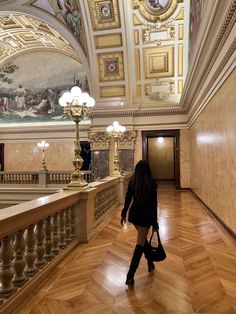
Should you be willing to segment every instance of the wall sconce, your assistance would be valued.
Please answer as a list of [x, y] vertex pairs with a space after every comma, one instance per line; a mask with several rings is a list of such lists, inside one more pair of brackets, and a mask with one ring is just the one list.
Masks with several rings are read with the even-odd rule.
[[75, 147], [74, 149], [75, 155], [73, 162], [74, 171], [71, 175], [71, 181], [68, 185], [68, 187], [75, 187], [80, 188], [84, 187], [89, 184], [84, 180], [83, 176], [80, 170], [83, 164], [83, 160], [80, 155], [81, 149], [79, 135], [79, 122], [84, 118], [89, 115], [91, 109], [95, 104], [95, 100], [86, 92], [82, 92], [78, 86], [73, 86], [70, 92], [66, 92], [61, 96], [59, 100], [59, 104], [64, 108], [64, 112], [65, 116], [71, 117], [76, 124], [76, 139], [74, 143]]
[[47, 169], [46, 167], [45, 154], [46, 149], [49, 147], [49, 143], [45, 142], [47, 141], [42, 140], [42, 141], [37, 143], [37, 146], [42, 150], [43, 154], [42, 161], [41, 170], [42, 170], [46, 171]]
[[114, 176], [118, 176], [121, 175], [119, 167], [119, 163], [118, 146], [118, 138], [121, 138], [126, 129], [124, 126], [120, 125], [118, 121], [114, 121], [113, 124], [108, 126], [106, 130], [109, 134], [110, 137], [114, 138], [115, 147], [114, 164], [114, 170], [112, 175]]

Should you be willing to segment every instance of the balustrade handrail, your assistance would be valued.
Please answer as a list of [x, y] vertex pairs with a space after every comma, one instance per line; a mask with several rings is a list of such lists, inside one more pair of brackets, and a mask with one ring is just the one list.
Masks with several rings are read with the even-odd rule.
[[12, 234], [20, 229], [23, 229], [31, 224], [37, 223], [40, 220], [48, 216], [52, 215], [58, 211], [68, 207], [72, 206], [78, 202], [81, 194], [77, 191], [68, 191], [59, 192], [48, 196], [41, 197], [37, 199], [19, 204], [0, 210], [0, 239]]

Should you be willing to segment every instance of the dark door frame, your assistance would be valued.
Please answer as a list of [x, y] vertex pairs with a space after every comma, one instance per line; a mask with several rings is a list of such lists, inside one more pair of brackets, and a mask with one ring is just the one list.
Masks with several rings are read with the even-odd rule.
[[0, 171], [4, 171], [4, 144], [1, 143], [0, 146], [0, 159], [1, 167]]
[[180, 189], [180, 152], [179, 145], [180, 147], [179, 139], [180, 133], [178, 129], [173, 129], [175, 130], [160, 130], [146, 131], [142, 131], [142, 157], [143, 159], [148, 161], [148, 138], [161, 137], [173, 137], [174, 139], [174, 182], [176, 189]]

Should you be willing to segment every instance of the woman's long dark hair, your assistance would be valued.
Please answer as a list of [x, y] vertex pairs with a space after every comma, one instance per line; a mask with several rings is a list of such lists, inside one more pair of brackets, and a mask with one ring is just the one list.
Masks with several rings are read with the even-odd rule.
[[150, 166], [146, 160], [141, 160], [136, 164], [135, 169], [135, 171], [133, 176], [133, 180], [134, 198], [140, 203], [147, 201], [151, 194], [152, 193], [153, 179]]

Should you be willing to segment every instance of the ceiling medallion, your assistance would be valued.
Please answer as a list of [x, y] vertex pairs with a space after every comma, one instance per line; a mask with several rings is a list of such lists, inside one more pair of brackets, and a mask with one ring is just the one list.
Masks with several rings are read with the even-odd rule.
[[174, 12], [176, 9], [178, 4], [178, 0], [133, 0], [134, 2], [134, 9], [138, 9], [140, 14], [144, 17], [147, 21], [155, 23], [158, 21], [164, 21], [168, 19]]
[[167, 10], [170, 4], [171, 0], [147, 0], [145, 1], [148, 8], [150, 10], [153, 12], [160, 14], [161, 14]]

